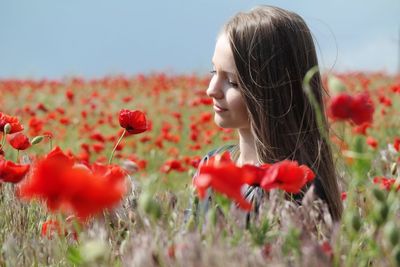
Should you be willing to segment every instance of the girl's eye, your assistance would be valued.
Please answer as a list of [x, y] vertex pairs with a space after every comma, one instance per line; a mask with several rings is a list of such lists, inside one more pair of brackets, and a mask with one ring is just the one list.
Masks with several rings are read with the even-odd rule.
[[[238, 83], [230, 80], [226, 81], [230, 84], [229, 85], [235, 88], [237, 88], [239, 86]], [[212, 76], [216, 75], [217, 73], [217, 71], [215, 70], [211, 70], [210, 73]]]
[[232, 87], [237, 88], [239, 86], [238, 83], [231, 81], [229, 81], [229, 83]]

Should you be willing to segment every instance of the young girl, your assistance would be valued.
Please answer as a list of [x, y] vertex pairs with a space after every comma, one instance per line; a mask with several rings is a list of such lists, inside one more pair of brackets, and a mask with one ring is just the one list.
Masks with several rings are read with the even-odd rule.
[[[310, 81], [311, 90], [323, 113], [323, 129], [318, 129], [316, 112], [303, 90], [302, 83], [307, 71], [318, 64], [316, 53], [311, 34], [305, 22], [299, 15], [277, 7], [263, 6], [254, 9], [247, 13], [239, 13], [227, 22], [217, 40], [212, 60], [213, 66], [212, 77], [206, 94], [213, 99], [215, 113], [214, 118], [216, 124], [221, 127], [237, 129], [239, 138], [238, 145], [221, 147], [211, 152], [203, 159], [203, 164], [211, 156], [224, 151], [229, 150], [233, 159], [237, 165], [271, 163], [289, 159], [308, 166], [315, 172], [314, 189], [317, 196], [326, 202], [333, 220], [340, 220], [342, 207], [331, 151], [329, 145], [320, 132], [328, 130], [323, 105], [323, 90], [320, 74], [316, 73]], [[253, 207], [257, 210], [260, 199], [265, 195], [260, 187], [248, 187], [244, 195], [253, 202]], [[310, 184], [299, 194], [293, 197], [299, 203]]]

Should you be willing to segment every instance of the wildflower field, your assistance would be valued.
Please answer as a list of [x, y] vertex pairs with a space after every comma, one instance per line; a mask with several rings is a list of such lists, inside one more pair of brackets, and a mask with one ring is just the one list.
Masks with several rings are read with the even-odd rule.
[[[322, 75], [326, 91], [326, 108], [331, 130], [329, 135], [341, 188], [344, 211], [341, 222], [333, 222], [325, 205], [312, 194], [305, 196], [300, 207], [285, 198], [282, 190], [287, 191], [289, 187], [278, 187], [268, 184], [269, 198], [260, 208], [259, 217], [246, 227], [241, 222], [244, 212], [231, 204], [236, 202], [247, 208], [248, 203], [242, 203], [228, 192], [217, 193], [215, 203], [198, 223], [185, 212], [205, 192], [204, 183], [218, 191], [211, 181], [192, 186], [192, 179], [201, 159], [208, 151], [225, 144], [235, 144], [237, 137], [233, 130], [217, 128], [213, 120], [212, 101], [205, 93], [209, 80], [208, 76], [183, 76], [162, 74], [140, 75], [132, 77], [116, 76], [93, 80], [74, 78], [59, 80], [0, 80], [0, 266], [283, 266], [400, 266], [400, 200], [399, 196], [400, 120], [400, 77], [381, 73], [353, 73]], [[313, 178], [304, 174], [305, 183]]]

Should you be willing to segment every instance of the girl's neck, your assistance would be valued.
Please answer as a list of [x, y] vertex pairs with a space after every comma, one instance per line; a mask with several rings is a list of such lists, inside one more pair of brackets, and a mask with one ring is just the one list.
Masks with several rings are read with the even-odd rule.
[[240, 129], [238, 130], [239, 138], [239, 149], [240, 153], [238, 158], [236, 162], [237, 165], [251, 164], [255, 165], [259, 163], [257, 156], [256, 150], [255, 141], [254, 137], [250, 129]]

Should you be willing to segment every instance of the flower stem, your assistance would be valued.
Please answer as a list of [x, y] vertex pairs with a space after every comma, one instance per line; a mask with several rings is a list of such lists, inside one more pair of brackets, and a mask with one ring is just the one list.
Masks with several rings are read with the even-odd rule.
[[325, 126], [326, 125], [324, 115], [320, 105], [315, 96], [312, 89], [311, 85], [311, 81], [314, 75], [318, 73], [320, 71], [319, 70], [318, 66], [314, 66], [307, 72], [303, 80], [303, 89], [311, 105], [314, 110], [316, 116], [316, 120], [319, 131], [321, 135], [325, 140], [327, 144], [330, 144], [330, 141], [329, 136], [327, 130]]
[[117, 147], [121, 141], [124, 136], [126, 132], [125, 128], [122, 134], [118, 140], [112, 151], [110, 156], [109, 161], [108, 163], [111, 164], [115, 151]]
[[50, 151], [52, 151], [52, 147], [53, 147], [52, 143], [52, 139], [50, 136], [49, 141]]

